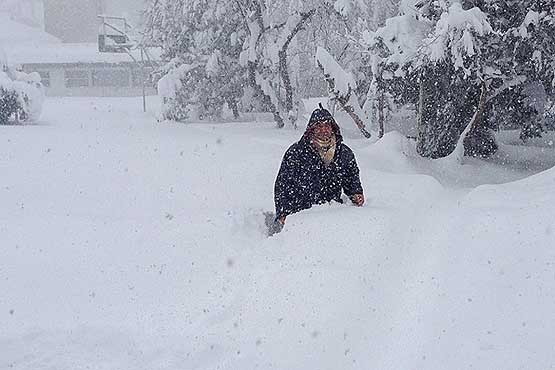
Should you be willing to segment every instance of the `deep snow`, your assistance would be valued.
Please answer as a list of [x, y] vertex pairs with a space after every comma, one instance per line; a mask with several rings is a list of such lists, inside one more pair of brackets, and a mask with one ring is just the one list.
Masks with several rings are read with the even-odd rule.
[[412, 142], [393, 132], [377, 143], [359, 138], [354, 129], [345, 128], [346, 141], [356, 153], [367, 200], [365, 208], [342, 205], [323, 205], [289, 217], [283, 232], [269, 239], [263, 236], [261, 211], [272, 209], [273, 182], [284, 150], [302, 134], [299, 130], [276, 130], [271, 123], [157, 124], [152, 113], [144, 115], [137, 99], [47, 99], [40, 125], [0, 127], [0, 369], [463, 369], [555, 369], [555, 194], [555, 157], [552, 144], [516, 148], [508, 138], [496, 158], [488, 162], [469, 160], [462, 167], [416, 157]]

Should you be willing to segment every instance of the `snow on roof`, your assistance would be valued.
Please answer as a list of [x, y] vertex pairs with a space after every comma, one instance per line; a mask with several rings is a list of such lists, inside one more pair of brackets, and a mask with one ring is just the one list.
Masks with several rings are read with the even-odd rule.
[[0, 44], [7, 48], [12, 45], [19, 45], [23, 43], [28, 44], [58, 43], [62, 42], [59, 39], [37, 28], [34, 28], [18, 22], [14, 21], [9, 14], [0, 11]]
[[[63, 64], [86, 63], [109, 63], [114, 64], [119, 63], [134, 62], [129, 54], [125, 53], [102, 53], [98, 51], [98, 45], [95, 43], [80, 43], [76, 44], [64, 43], [58, 44], [45, 44], [35, 47], [29, 47], [25, 45], [5, 49], [11, 64]], [[149, 50], [149, 55], [151, 59], [156, 61], [160, 60], [160, 52], [157, 50]], [[130, 52], [136, 60], [141, 61], [140, 50], [134, 50]]]
[[[63, 64], [86, 63], [119, 63], [132, 62], [133, 58], [128, 53], [99, 53], [97, 43], [83, 43], [75, 44], [63, 43], [57, 38], [39, 29], [28, 26], [17, 22], [12, 19], [9, 14], [0, 12], [0, 44], [3, 48], [10, 64]], [[149, 50], [149, 56], [156, 61], [160, 61], [160, 50]], [[133, 50], [131, 53], [136, 60], [141, 60], [141, 54], [139, 50]]]

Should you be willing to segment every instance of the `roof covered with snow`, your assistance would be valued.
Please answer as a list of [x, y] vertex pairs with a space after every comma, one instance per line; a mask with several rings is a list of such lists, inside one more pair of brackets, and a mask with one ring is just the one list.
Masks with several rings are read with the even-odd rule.
[[[134, 50], [130, 53], [133, 57], [126, 53], [99, 53], [97, 43], [63, 43], [57, 38], [39, 29], [14, 21], [9, 14], [0, 11], [0, 43], [10, 64], [64, 64], [87, 63], [121, 63], [132, 62], [134, 58], [141, 61], [141, 54], [139, 50]], [[160, 50], [150, 50], [149, 53], [150, 59], [160, 60]]]
[[60, 43], [61, 41], [57, 38], [40, 29], [31, 27], [21, 23], [14, 21], [10, 15], [0, 11], [0, 44], [7, 48], [13, 45], [29, 44]]

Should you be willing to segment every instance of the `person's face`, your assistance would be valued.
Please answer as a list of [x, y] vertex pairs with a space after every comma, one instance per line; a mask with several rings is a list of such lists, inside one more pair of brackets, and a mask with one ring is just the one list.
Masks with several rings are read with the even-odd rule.
[[315, 139], [316, 138], [322, 140], [326, 140], [330, 138], [333, 134], [333, 130], [331, 124], [328, 122], [321, 122], [316, 125], [315, 125], [313, 131]]

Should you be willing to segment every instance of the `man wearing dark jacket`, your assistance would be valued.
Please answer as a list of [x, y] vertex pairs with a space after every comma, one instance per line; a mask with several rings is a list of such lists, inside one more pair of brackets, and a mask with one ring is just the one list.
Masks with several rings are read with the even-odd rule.
[[282, 230], [287, 216], [314, 205], [335, 201], [342, 203], [341, 197], [342, 191], [347, 195], [356, 206], [362, 206], [364, 202], [364, 197], [359, 175], [359, 170], [352, 150], [344, 144], [339, 127], [328, 110], [324, 109], [320, 103], [320, 109], [316, 109], [312, 114], [305, 132], [300, 141], [292, 145], [285, 154], [275, 184], [274, 192], [276, 215], [274, 223], [270, 228], [270, 235]]

